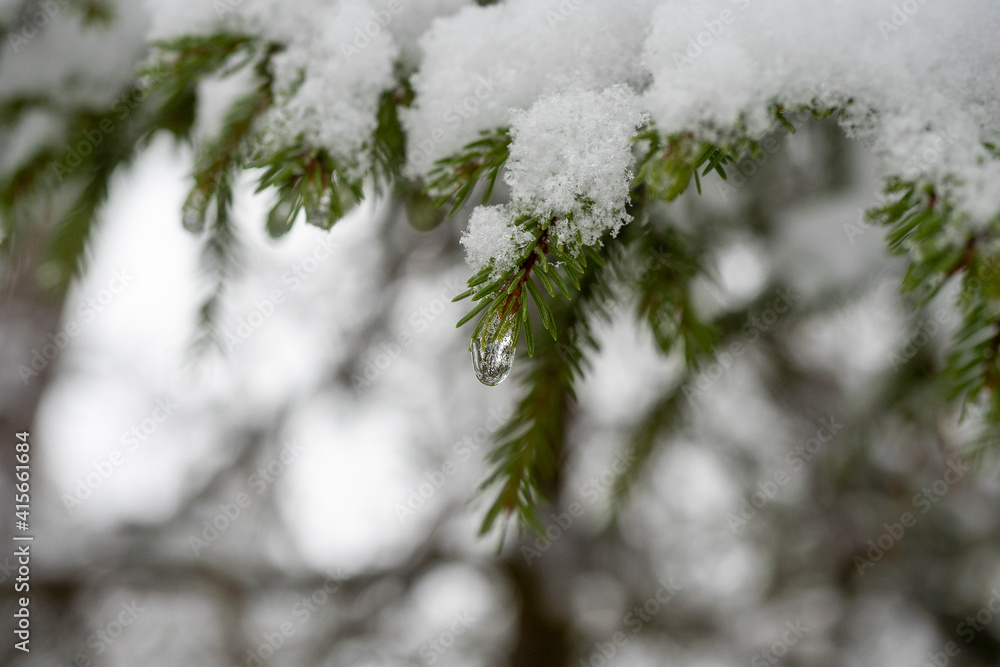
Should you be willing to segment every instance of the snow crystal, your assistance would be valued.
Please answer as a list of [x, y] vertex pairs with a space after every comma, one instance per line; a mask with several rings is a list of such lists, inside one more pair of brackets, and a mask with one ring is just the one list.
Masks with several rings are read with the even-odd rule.
[[514, 216], [507, 206], [481, 206], [476, 208], [470, 218], [468, 229], [463, 235], [461, 242], [467, 252], [467, 263], [476, 272], [492, 264], [491, 277], [498, 277], [515, 266], [524, 249], [534, 238], [532, 234], [523, 228], [514, 224]]
[[581, 244], [594, 245], [607, 230], [615, 234], [629, 218], [625, 211], [632, 178], [631, 138], [645, 117], [636, 107], [636, 97], [628, 87], [619, 85], [600, 93], [586, 91], [550, 96], [539, 100], [527, 111], [512, 113], [512, 140], [505, 180], [510, 186], [513, 205], [518, 212], [546, 219], [556, 216], [561, 220], [553, 227], [558, 239], [576, 249]]

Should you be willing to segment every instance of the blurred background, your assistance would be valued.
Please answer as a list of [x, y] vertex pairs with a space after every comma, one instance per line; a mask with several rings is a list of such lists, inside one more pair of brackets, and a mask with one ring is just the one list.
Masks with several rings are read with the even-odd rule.
[[[3, 443], [2, 507], [12, 506], [14, 433], [30, 430], [32, 445], [32, 653], [15, 651], [9, 630], [0, 646], [0, 665], [331, 665], [650, 665], [983, 666], [1000, 664], [1000, 486], [992, 460], [965, 446], [978, 421], [944, 401], [933, 376], [958, 318], [945, 299], [918, 313], [898, 295], [902, 269], [862, 213], [880, 199], [873, 161], [831, 122], [809, 120], [725, 183], [715, 177], [643, 222], [653, 230], [684, 229], [712, 251], [697, 293], [699, 310], [727, 324], [724, 344], [675, 401], [683, 360], [662, 356], [626, 294], [596, 334], [600, 345], [567, 413], [568, 442], [551, 503], [541, 511], [546, 535], [477, 536], [486, 504], [476, 499], [495, 431], [509, 418], [522, 392], [517, 376], [531, 366], [521, 349], [511, 379], [495, 389], [478, 384], [468, 355], [468, 330], [454, 328], [466, 305], [450, 303], [470, 275], [458, 242], [469, 211], [436, 226], [419, 224], [396, 196], [371, 200], [327, 232], [300, 224], [278, 242], [263, 231], [270, 194], [254, 194], [250, 175], [235, 188], [236, 255], [212, 330], [218, 345], [201, 345], [199, 308], [217, 285], [201, 268], [202, 239], [183, 231], [180, 212], [190, 186], [191, 149], [164, 133], [113, 174], [83, 275], [63, 297], [48, 291], [35, 237], [25, 233], [4, 252], [0, 331], [0, 439]], [[32, 8], [0, 1], [6, 51], [0, 61], [0, 96], [4, 101], [0, 169], [10, 172], [38, 142], [59, 136], [59, 110], [114, 101], [144, 53], [145, 9], [120, 2], [110, 23], [89, 3], [59, 2], [45, 29], [23, 43], [11, 40]], [[15, 608], [13, 548], [0, 551], [0, 605], [8, 625]], [[658, 269], [657, 258], [636, 257], [622, 284]], [[18, 102], [44, 93], [52, 103], [45, 111], [13, 113]], [[616, 501], [612, 486], [623, 473], [636, 479], [629, 496]], [[227, 99], [223, 81], [201, 111], [211, 123], [213, 99]], [[0, 521], [7, 545], [15, 517], [5, 508]], [[48, 213], [45, 205], [31, 209], [42, 230]]]

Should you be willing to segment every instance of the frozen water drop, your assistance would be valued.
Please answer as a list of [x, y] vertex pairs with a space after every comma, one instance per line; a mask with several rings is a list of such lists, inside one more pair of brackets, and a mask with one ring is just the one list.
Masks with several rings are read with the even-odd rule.
[[495, 386], [502, 382], [508, 375], [512, 367], [516, 349], [512, 326], [507, 325], [501, 335], [497, 336], [497, 330], [502, 325], [498, 314], [494, 313], [491, 320], [485, 325], [481, 334], [473, 341], [471, 349], [474, 368], [479, 381], [488, 386]]
[[317, 197], [307, 202], [306, 207], [306, 219], [307, 223], [324, 229], [330, 229], [332, 225], [330, 219], [330, 215], [332, 199], [332, 193], [328, 187]]
[[193, 190], [182, 207], [182, 224], [185, 229], [192, 233], [200, 233], [205, 228], [206, 212], [208, 201], [204, 194], [199, 190]]

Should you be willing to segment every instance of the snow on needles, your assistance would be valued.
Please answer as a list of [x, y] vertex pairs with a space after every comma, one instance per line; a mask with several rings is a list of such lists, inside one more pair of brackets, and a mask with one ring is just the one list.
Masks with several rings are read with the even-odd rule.
[[691, 132], [710, 140], [739, 129], [757, 136], [771, 123], [767, 108], [778, 102], [789, 108], [814, 105], [844, 109], [841, 124], [881, 159], [883, 176], [925, 181], [955, 204], [964, 223], [975, 228], [995, 219], [1000, 209], [1000, 163], [989, 155], [981, 143], [1000, 139], [1000, 41], [1000, 4], [992, 0], [767, 0], [703, 0], [697, 3], [665, 2], [654, 13], [642, 58], [653, 82], [643, 93], [643, 102], [662, 133]]
[[510, 127], [514, 138], [505, 179], [512, 187], [509, 205], [476, 211], [464, 242], [473, 266], [509, 264], [520, 236], [509, 221], [523, 214], [560, 216], [553, 232], [569, 244], [592, 242], [623, 224], [630, 164], [626, 138], [645, 111], [661, 134], [690, 133], [702, 140], [725, 141], [741, 134], [755, 136], [771, 125], [774, 104], [839, 108], [842, 127], [881, 158], [883, 175], [928, 183], [955, 208], [958, 224], [973, 228], [996, 223], [1000, 209], [1000, 159], [986, 144], [1000, 144], [1000, 5], [996, 0], [512, 0], [483, 7], [466, 0], [301, 0], [291, 3], [274, 0], [146, 0], [154, 5], [154, 35], [219, 29], [245, 30], [288, 46], [275, 62], [280, 106], [290, 122], [288, 131], [326, 148], [341, 162], [364, 171], [362, 153], [375, 128], [379, 94], [398, 85], [399, 73], [407, 74], [416, 97], [400, 114], [407, 136], [407, 176], [424, 179], [439, 159], [453, 155], [486, 131]]
[[637, 109], [635, 96], [627, 86], [618, 85], [599, 93], [586, 91], [550, 96], [537, 101], [529, 110], [512, 113], [511, 144], [505, 180], [510, 185], [513, 207], [519, 212], [545, 219], [556, 217], [563, 218], [553, 228], [557, 238], [571, 247], [595, 244], [607, 230], [614, 234], [629, 219], [625, 211], [632, 178], [631, 138], [646, 116]]
[[509, 207], [505, 205], [477, 207], [471, 215], [467, 232], [462, 236], [461, 243], [466, 249], [468, 265], [476, 272], [492, 264], [491, 277], [496, 278], [515, 266], [524, 248], [533, 241], [533, 235], [522, 227], [515, 224], [514, 216]]
[[274, 107], [265, 119], [265, 142], [279, 146], [294, 143], [300, 135], [312, 147], [326, 149], [350, 178], [360, 177], [370, 166], [371, 138], [376, 128], [379, 102], [382, 93], [396, 87], [395, 68], [398, 61], [405, 61], [412, 69], [418, 62], [415, 30], [425, 31], [437, 16], [454, 13], [470, 0], [339, 0], [333, 3], [328, 0], [212, 0], [147, 0], [153, 11], [152, 38], [163, 40], [190, 34], [209, 35], [220, 31], [250, 34], [284, 46], [273, 58], [276, 98]]
[[462, 239], [470, 266], [477, 271], [494, 260], [492, 275], [497, 277], [511, 268], [534, 236], [515, 224], [515, 220], [531, 217], [543, 220], [559, 218], [552, 228], [552, 234], [575, 254], [584, 245], [595, 245], [606, 231], [615, 234], [630, 219], [625, 210], [632, 178], [631, 138], [646, 116], [636, 109], [636, 97], [627, 86], [619, 85], [600, 92], [583, 91], [543, 97], [528, 110], [512, 113], [510, 153], [504, 179], [511, 188], [511, 204], [502, 206], [479, 207], [472, 215], [468, 232]]
[[[881, 159], [883, 176], [928, 183], [954, 206], [959, 224], [975, 229], [995, 223], [1000, 212], [1000, 161], [982, 144], [1000, 140], [1000, 24], [1000, 6], [994, 0], [838, 0], [709, 0], [629, 4], [589, 2], [587, 6], [604, 4], [630, 16], [602, 29], [565, 12], [566, 2], [556, 8], [566, 20], [553, 22], [555, 43], [592, 44], [607, 38], [619, 44], [623, 36], [616, 31], [644, 20], [650, 27], [647, 34], [631, 28], [643, 41], [639, 68], [630, 65], [631, 51], [621, 48], [604, 74], [619, 73], [617, 82], [603, 77], [602, 83], [630, 83], [642, 93], [640, 102], [662, 134], [691, 133], [705, 140], [724, 141], [741, 133], [757, 136], [772, 125], [772, 105], [834, 107], [844, 110], [840, 124]], [[570, 167], [556, 158], [528, 167], [514, 158], [519, 154], [554, 155], [550, 135], [542, 130], [530, 139], [524, 130], [526, 102], [502, 91], [501, 96], [514, 110], [508, 111], [515, 137], [508, 174], [514, 206], [577, 216], [580, 200], [608, 201], [606, 183], [598, 174], [605, 166], [594, 164], [594, 179], [577, 179], [575, 194], [555, 185]], [[521, 64], [516, 78], [522, 91], [531, 90], [552, 75]], [[448, 20], [438, 24], [437, 41], [427, 40], [428, 62], [435, 59], [438, 46], [455, 44], [447, 35]], [[481, 130], [480, 121], [502, 126], [503, 121], [490, 109], [465, 121], [464, 125]], [[499, 71], [525, 56], [508, 56], [501, 50], [489, 65]], [[429, 86], [439, 107], [457, 102], [436, 86]], [[599, 226], [584, 225], [581, 241], [590, 242]], [[441, 74], [425, 73], [417, 88], [419, 101], [425, 84]], [[591, 71], [579, 78], [583, 85], [592, 85], [595, 79]], [[523, 32], [535, 31], [525, 10]], [[482, 71], [482, 65], [466, 69], [469, 77]], [[551, 21], [551, 6], [542, 13]], [[620, 223], [612, 215], [611, 230]]]
[[437, 160], [452, 155], [468, 143], [478, 139], [481, 131], [510, 125], [510, 109], [526, 109], [542, 96], [582, 89], [601, 90], [616, 84], [630, 84], [636, 89], [645, 82], [640, 56], [652, 9], [659, 3], [652, 0], [631, 0], [626, 3], [609, 0], [510, 0], [488, 7], [469, 7], [452, 16], [437, 19], [420, 41], [423, 54], [421, 69], [412, 78], [417, 95], [412, 108], [404, 112], [403, 119], [408, 135], [408, 171], [415, 176], [425, 175]]
[[368, 145], [377, 125], [377, 111], [382, 92], [394, 85], [393, 69], [399, 50], [388, 31], [379, 31], [372, 35], [362, 32], [366, 40], [357, 40], [364, 48], [357, 47], [355, 26], [364, 25], [372, 16], [372, 7], [362, 0], [348, 0], [328, 8], [305, 29], [294, 35], [288, 49], [274, 56], [274, 66], [277, 106], [270, 119], [281, 143], [290, 144], [299, 133], [309, 145], [327, 149], [338, 165], [347, 170], [350, 177], [356, 178], [364, 174], [370, 166], [370, 152], [361, 150]]

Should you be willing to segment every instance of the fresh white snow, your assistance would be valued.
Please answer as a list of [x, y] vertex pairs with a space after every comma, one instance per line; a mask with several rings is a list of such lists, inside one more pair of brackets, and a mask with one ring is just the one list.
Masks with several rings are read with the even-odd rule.
[[511, 227], [511, 218], [524, 214], [568, 218], [557, 233], [573, 249], [623, 225], [633, 156], [628, 137], [646, 116], [664, 136], [688, 132], [698, 139], [720, 141], [759, 134], [772, 124], [772, 105], [840, 108], [843, 128], [880, 158], [882, 176], [927, 183], [954, 208], [956, 224], [975, 230], [995, 220], [1000, 212], [1000, 163], [983, 144], [1000, 142], [1000, 6], [993, 0], [647, 0], [624, 3], [608, 0], [511, 0], [484, 8], [462, 0], [358, 0], [283, 2], [276, 0], [233, 0], [170, 2], [153, 0], [153, 36], [159, 38], [222, 29], [246, 31], [287, 46], [274, 62], [279, 92], [276, 114], [286, 122], [278, 141], [299, 137], [328, 151], [355, 176], [369, 167], [363, 152], [375, 127], [379, 94], [395, 85], [397, 70], [410, 73], [416, 99], [402, 114], [409, 144], [408, 175], [425, 178], [437, 160], [454, 154], [485, 131], [510, 127], [514, 141], [504, 179], [510, 186], [510, 203], [474, 212], [465, 241], [471, 266], [508, 266], [529, 238]]

